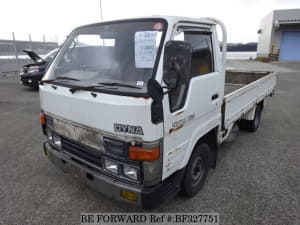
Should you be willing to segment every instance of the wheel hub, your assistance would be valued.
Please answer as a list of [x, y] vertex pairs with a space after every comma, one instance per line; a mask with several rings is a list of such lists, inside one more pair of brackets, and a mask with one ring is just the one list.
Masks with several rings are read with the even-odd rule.
[[203, 160], [201, 156], [197, 156], [197, 157], [194, 162], [192, 166], [192, 182], [193, 184], [197, 184], [201, 179], [204, 173], [204, 164]]

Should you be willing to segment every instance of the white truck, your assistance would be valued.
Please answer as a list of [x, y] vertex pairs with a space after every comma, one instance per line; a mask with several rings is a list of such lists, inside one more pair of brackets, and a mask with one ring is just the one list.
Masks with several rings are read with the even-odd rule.
[[[226, 29], [222, 22], [216, 19], [208, 18], [199, 19], [180, 17], [168, 17], [164, 16], [105, 22], [83, 26], [75, 29], [64, 43], [40, 84], [39, 88], [41, 111], [40, 117], [44, 134], [48, 137], [44, 145], [44, 152], [54, 164], [66, 172], [81, 174], [86, 183], [107, 196], [149, 209], [153, 208], [163, 201], [180, 193], [191, 197], [198, 193], [205, 182], [209, 169], [216, 166], [218, 147], [229, 135], [232, 128], [237, 126], [253, 133], [259, 126], [265, 98], [273, 94], [276, 83], [276, 74], [272, 72], [234, 71], [225, 71], [226, 51]], [[216, 29], [217, 24], [222, 27], [222, 53]]]

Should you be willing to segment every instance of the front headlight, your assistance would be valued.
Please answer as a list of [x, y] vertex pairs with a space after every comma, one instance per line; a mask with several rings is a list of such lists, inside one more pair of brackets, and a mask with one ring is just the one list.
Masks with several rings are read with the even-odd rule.
[[48, 140], [52, 142], [53, 140], [53, 133], [51, 131], [47, 130], [47, 136]]
[[127, 177], [129, 178], [137, 181], [138, 179], [138, 172], [137, 168], [126, 165], [124, 165], [123, 168], [123, 174]]
[[29, 68], [27, 72], [28, 73], [34, 73], [39, 72], [39, 68], [41, 67], [38, 66], [33, 66], [29, 67]]
[[61, 148], [61, 138], [59, 136], [53, 135], [53, 141], [54, 145], [58, 147], [59, 148]]
[[114, 174], [118, 175], [119, 171], [119, 167], [118, 164], [113, 161], [106, 158], [103, 158], [104, 170], [105, 170]]
[[56, 135], [52, 132], [48, 130], [47, 133], [48, 140], [58, 148], [61, 149], [62, 145], [61, 144], [61, 139], [60, 137]]
[[127, 164], [116, 160], [112, 160], [112, 159], [106, 157], [102, 157], [102, 162], [104, 171], [111, 174], [116, 176], [122, 179], [137, 182], [139, 181], [139, 168], [136, 166]]

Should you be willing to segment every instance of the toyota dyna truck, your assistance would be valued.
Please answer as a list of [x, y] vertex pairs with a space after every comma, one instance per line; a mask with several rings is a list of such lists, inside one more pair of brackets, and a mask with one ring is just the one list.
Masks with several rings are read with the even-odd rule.
[[[39, 88], [41, 111], [40, 117], [43, 131], [47, 138], [43, 145], [45, 153], [53, 163], [65, 172], [79, 175], [90, 186], [111, 198], [131, 203], [146, 209], [154, 208], [163, 201], [175, 196], [179, 193], [189, 197], [196, 195], [205, 182], [209, 169], [216, 166], [218, 146], [227, 139], [232, 129], [238, 127], [246, 131], [255, 132], [259, 126], [265, 98], [273, 95], [276, 82], [276, 74], [272, 72], [238, 71], [226, 71], [225, 65], [226, 57], [226, 29], [221, 21], [211, 18], [196, 19], [183, 17], [168, 17], [162, 16], [105, 22], [83, 26], [73, 30], [59, 51], [40, 84]], [[216, 27], [220, 25], [222, 33], [221, 50]]]

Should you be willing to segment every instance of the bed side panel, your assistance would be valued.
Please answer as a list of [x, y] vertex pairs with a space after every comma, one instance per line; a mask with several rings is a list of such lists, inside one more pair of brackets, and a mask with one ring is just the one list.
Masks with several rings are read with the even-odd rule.
[[270, 73], [270, 74], [247, 85], [229, 94], [224, 97], [225, 105], [225, 113], [224, 122], [225, 128], [229, 127], [232, 123], [240, 119], [242, 115], [248, 112], [257, 103], [261, 101], [267, 96], [272, 93], [275, 87], [276, 83], [276, 73]]

